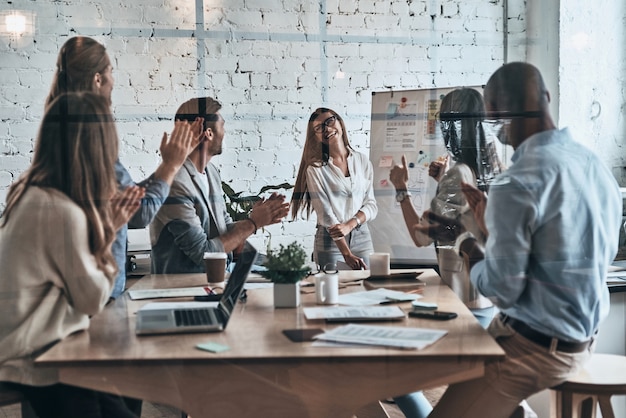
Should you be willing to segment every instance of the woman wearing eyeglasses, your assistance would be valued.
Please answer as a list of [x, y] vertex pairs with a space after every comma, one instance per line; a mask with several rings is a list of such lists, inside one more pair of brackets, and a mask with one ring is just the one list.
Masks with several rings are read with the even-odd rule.
[[349, 143], [344, 122], [335, 111], [325, 108], [317, 108], [312, 114], [309, 119], [305, 144], [291, 202], [292, 217], [296, 219], [300, 211], [306, 212], [307, 219], [314, 210], [317, 217], [317, 228], [314, 247], [314, 261], [322, 268], [328, 264], [334, 264], [340, 269], [368, 269], [369, 255], [374, 251], [367, 222], [375, 218], [378, 210], [373, 191], [373, 168], [367, 157], [363, 154], [355, 151]]

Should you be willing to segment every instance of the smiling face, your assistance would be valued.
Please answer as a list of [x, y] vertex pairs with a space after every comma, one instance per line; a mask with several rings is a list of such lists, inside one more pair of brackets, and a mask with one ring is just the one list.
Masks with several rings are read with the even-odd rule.
[[328, 144], [332, 143], [334, 141], [343, 141], [343, 132], [342, 127], [337, 117], [329, 111], [321, 114], [312, 122], [312, 126], [316, 139], [321, 142]]

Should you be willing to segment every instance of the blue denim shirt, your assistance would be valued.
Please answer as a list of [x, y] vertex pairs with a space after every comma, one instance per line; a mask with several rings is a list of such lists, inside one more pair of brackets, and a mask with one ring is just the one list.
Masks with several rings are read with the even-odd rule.
[[[116, 298], [124, 291], [126, 280], [127, 233], [128, 227], [133, 228], [143, 228], [148, 226], [169, 194], [170, 186], [164, 181], [155, 179], [151, 176], [137, 185], [145, 188], [146, 192], [139, 209], [131, 219], [128, 224], [121, 228], [117, 233], [116, 238], [112, 245], [112, 252], [119, 269], [112, 292], [111, 297]], [[135, 184], [128, 172], [118, 159], [115, 165], [116, 176], [120, 190]]]
[[507, 171], [496, 178], [490, 187], [485, 219], [489, 234], [485, 249], [485, 258], [471, 269], [471, 279], [481, 293], [493, 300], [503, 313], [520, 320], [542, 333], [570, 341], [584, 341], [592, 337], [609, 311], [609, 296], [606, 280], [607, 269], [616, 255], [622, 216], [622, 197], [614, 176], [593, 152], [573, 140], [568, 131], [555, 129], [531, 136], [520, 145], [512, 157], [513, 164]]

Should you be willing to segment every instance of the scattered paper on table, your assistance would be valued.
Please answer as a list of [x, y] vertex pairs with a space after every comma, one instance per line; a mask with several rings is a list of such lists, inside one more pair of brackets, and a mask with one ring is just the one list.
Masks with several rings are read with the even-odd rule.
[[164, 298], [187, 297], [208, 295], [212, 292], [209, 286], [198, 286], [196, 287], [175, 288], [165, 289], [152, 289], [130, 290], [128, 292], [132, 300], [134, 300]]
[[379, 289], [357, 292], [347, 293], [339, 295], [339, 303], [343, 305], [358, 306], [375, 305], [383, 303], [387, 303], [393, 301], [399, 302], [402, 301], [411, 301], [416, 300], [422, 297], [421, 295], [392, 290], [384, 288], [377, 288]]
[[140, 308], [139, 311], [157, 310], [164, 309], [180, 309], [203, 308], [209, 308], [218, 306], [219, 302], [206, 302], [190, 301], [188, 302], [154, 302], [148, 303]]
[[352, 319], [356, 320], [371, 319], [389, 319], [402, 318], [406, 317], [404, 311], [397, 306], [378, 306], [356, 307], [334, 306], [327, 307], [311, 307], [303, 308], [306, 319]]
[[383, 326], [356, 324], [349, 324], [335, 328], [322, 334], [316, 336], [315, 339], [336, 342], [400, 348], [407, 349], [422, 349], [434, 343], [447, 334], [447, 330]]

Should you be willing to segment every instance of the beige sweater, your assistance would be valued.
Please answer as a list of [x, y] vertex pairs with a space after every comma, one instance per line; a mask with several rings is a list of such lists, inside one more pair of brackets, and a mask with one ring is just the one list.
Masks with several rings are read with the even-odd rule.
[[12, 212], [7, 224], [0, 228], [0, 381], [8, 381], [31, 385], [46, 385], [58, 382], [57, 370], [50, 368], [34, 368], [33, 361], [47, 347], [74, 332], [86, 329], [89, 325], [89, 317], [101, 311], [108, 300], [112, 284], [97, 266], [88, 244], [88, 223], [83, 211], [64, 194], [56, 190], [30, 187]]

